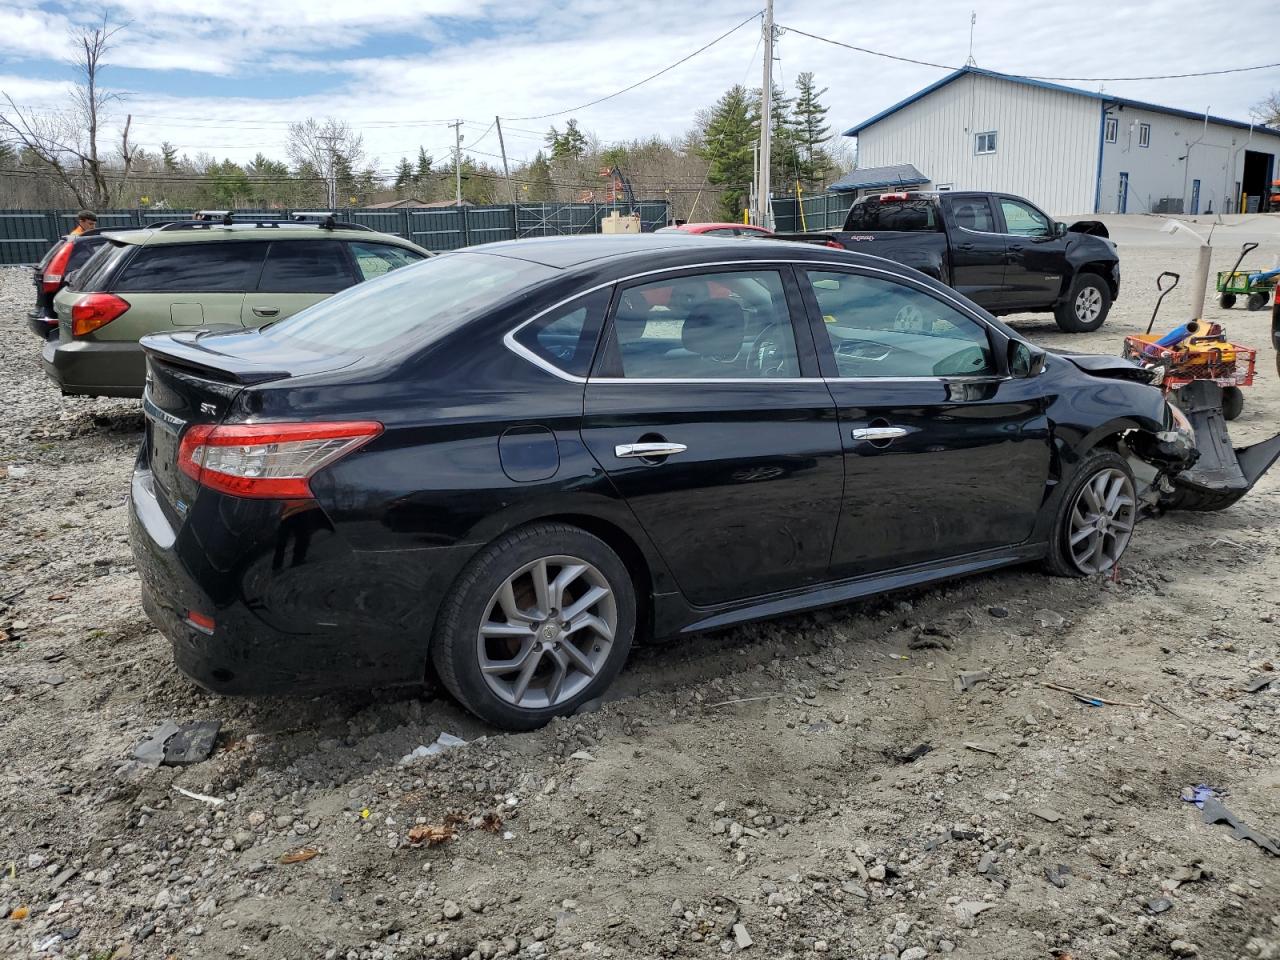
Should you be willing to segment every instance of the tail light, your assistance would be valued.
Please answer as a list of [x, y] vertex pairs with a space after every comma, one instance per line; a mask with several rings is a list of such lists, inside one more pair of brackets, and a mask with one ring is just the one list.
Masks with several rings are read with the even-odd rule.
[[58, 250], [46, 266], [42, 278], [42, 285], [45, 293], [56, 293], [62, 284], [64, 274], [74, 246], [73, 242], [67, 240]]
[[883, 203], [886, 202], [907, 201], [909, 198], [909, 194], [904, 192], [899, 192], [897, 193], [891, 193], [881, 194], [879, 197], [879, 201]]
[[833, 240], [828, 240], [822, 245], [832, 248], [842, 250], [846, 248], [841, 244]]
[[253, 498], [311, 498], [310, 478], [321, 469], [359, 448], [382, 432], [382, 424], [371, 421], [354, 422], [238, 424], [234, 425], [193, 425], [182, 435], [178, 458], [179, 469], [203, 486], [237, 496]]
[[80, 298], [72, 305], [72, 336], [82, 336], [94, 331], [109, 323], [123, 314], [130, 308], [130, 304], [120, 297], [106, 293], [89, 293]]

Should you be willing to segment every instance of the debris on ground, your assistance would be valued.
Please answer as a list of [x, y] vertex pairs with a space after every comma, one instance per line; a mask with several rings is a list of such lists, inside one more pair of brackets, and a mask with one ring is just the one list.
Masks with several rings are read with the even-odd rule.
[[1181, 794], [1182, 801], [1192, 803], [1198, 808], [1203, 809], [1206, 800], [1220, 796], [1219, 792], [1213, 788], [1204, 784], [1184, 787]]
[[453, 827], [445, 825], [432, 825], [420, 824], [410, 828], [408, 832], [408, 840], [411, 845], [418, 846], [424, 844], [429, 847], [441, 844], [453, 839], [456, 833]]
[[977, 671], [964, 671], [959, 673], [953, 682], [954, 690], [959, 693], [968, 691], [974, 688], [977, 684], [991, 680], [991, 670], [979, 670]]
[[1071, 874], [1071, 870], [1069, 866], [1062, 864], [1057, 864], [1050, 867], [1048, 866], [1044, 868], [1044, 875], [1046, 879], [1050, 883], [1056, 888], [1063, 889], [1067, 886], [1067, 879]]
[[211, 755], [221, 726], [221, 720], [203, 721], [180, 725], [171, 720], [166, 720], [133, 750], [133, 758], [148, 766], [181, 766], [202, 762]]
[[448, 750], [466, 745], [467, 741], [446, 732], [441, 732], [433, 743], [429, 745], [421, 745], [400, 759], [399, 765], [406, 766], [418, 760], [431, 756], [437, 756]]
[[1041, 682], [1041, 686], [1050, 689], [1069, 694], [1078, 701], [1086, 705], [1095, 707], [1108, 706], [1119, 706], [1137, 708], [1142, 708], [1142, 704], [1132, 702], [1113, 700], [1100, 697], [1052, 682]]
[[280, 856], [278, 863], [285, 865], [306, 862], [316, 857], [320, 852], [317, 848], [311, 847], [303, 847], [286, 853]]
[[1258, 832], [1241, 821], [1215, 797], [1207, 797], [1203, 805], [1203, 822], [1210, 825], [1226, 823], [1233, 828], [1232, 837], [1238, 840], [1248, 840], [1273, 856], [1280, 856], [1280, 847], [1271, 839]]
[[1061, 818], [1061, 814], [1051, 808], [1043, 807], [1035, 808], [1030, 811], [1033, 815], [1048, 823], [1057, 823]]
[[1248, 693], [1256, 693], [1268, 687], [1275, 681], [1280, 678], [1280, 675], [1263, 673], [1252, 678], [1242, 689]]
[[1052, 629], [1062, 628], [1066, 622], [1066, 618], [1061, 614], [1055, 611], [1048, 609], [1040, 609], [1033, 614], [1033, 618], [1039, 623], [1041, 627]]

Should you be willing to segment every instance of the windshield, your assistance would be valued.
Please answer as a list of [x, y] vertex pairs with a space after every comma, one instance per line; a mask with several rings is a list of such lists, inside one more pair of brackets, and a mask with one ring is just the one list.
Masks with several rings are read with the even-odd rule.
[[330, 353], [376, 352], [409, 337], [420, 342], [447, 331], [524, 288], [555, 275], [557, 271], [540, 264], [493, 255], [459, 252], [439, 256], [357, 285], [262, 330], [263, 338]]

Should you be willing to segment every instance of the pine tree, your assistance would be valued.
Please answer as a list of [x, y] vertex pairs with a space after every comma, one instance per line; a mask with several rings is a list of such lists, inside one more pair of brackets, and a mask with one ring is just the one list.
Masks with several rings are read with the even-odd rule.
[[415, 170], [412, 181], [415, 186], [420, 186], [425, 185], [428, 181], [432, 172], [433, 159], [431, 155], [427, 154], [424, 148], [420, 146]]
[[708, 163], [708, 181], [721, 187], [720, 213], [724, 220], [737, 221], [745, 207], [754, 172], [754, 147], [759, 135], [759, 115], [749, 102], [747, 91], [740, 85], [734, 85], [722, 96], [707, 116], [699, 152]]
[[564, 134], [560, 134], [555, 126], [551, 126], [543, 141], [550, 150], [552, 161], [560, 161], [580, 158], [586, 153], [587, 145], [585, 137], [579, 127], [576, 120], [571, 118], [567, 123]]
[[414, 181], [414, 170], [412, 165], [406, 156], [400, 162], [396, 169], [396, 174], [394, 182], [394, 189], [398, 195], [407, 191]]
[[176, 172], [179, 166], [178, 161], [178, 152], [176, 147], [167, 141], [163, 141], [161, 145], [162, 160], [164, 169], [168, 172]]
[[830, 127], [824, 122], [829, 109], [819, 100], [829, 88], [816, 89], [812, 72], [801, 72], [796, 79], [797, 94], [791, 120], [795, 148], [800, 158], [800, 179], [811, 189], [822, 184], [833, 165], [832, 156], [822, 145], [831, 140]]
[[527, 171], [526, 198], [531, 201], [546, 201], [555, 199], [555, 190], [549, 162], [543, 152], [539, 150]]

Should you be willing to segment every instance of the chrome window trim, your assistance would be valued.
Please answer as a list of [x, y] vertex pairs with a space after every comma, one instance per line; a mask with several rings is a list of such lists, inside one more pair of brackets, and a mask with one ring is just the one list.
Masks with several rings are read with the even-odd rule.
[[[608, 287], [624, 284], [646, 277], [712, 267], [792, 264], [813, 269], [833, 268], [855, 273], [860, 271], [878, 274], [949, 303], [965, 316], [979, 324], [989, 333], [993, 330], [989, 323], [952, 294], [914, 285], [917, 282], [894, 271], [860, 263], [789, 258], [718, 261], [648, 270], [607, 281], [577, 292], [547, 307], [510, 329], [503, 337], [503, 343], [512, 352], [543, 370], [564, 381], [577, 384], [598, 383], [636, 384], [655, 383], [687, 384], [694, 383], [712, 384], [719, 383], [811, 383], [827, 380], [822, 376], [791, 378], [626, 378], [580, 377], [570, 374], [529, 350], [515, 339], [520, 330], [544, 316], [574, 301]], [[909, 382], [934, 381], [939, 382], [993, 378], [989, 375], [981, 377], [859, 378], [834, 378], [835, 382], [858, 382], [881, 383], [897, 381]], [[606, 326], [611, 317], [605, 316]]]

